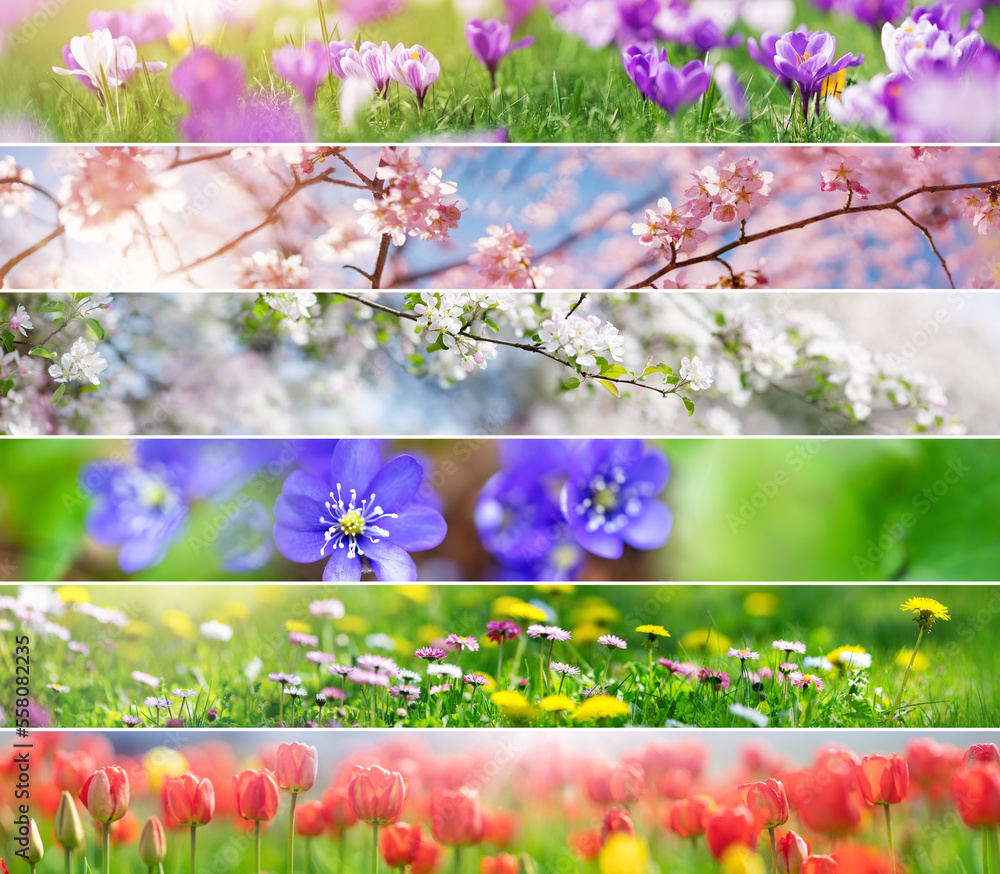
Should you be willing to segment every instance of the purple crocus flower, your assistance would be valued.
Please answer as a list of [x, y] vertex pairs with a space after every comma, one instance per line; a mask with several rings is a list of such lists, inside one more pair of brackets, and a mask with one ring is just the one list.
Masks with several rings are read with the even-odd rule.
[[561, 490], [561, 509], [583, 548], [601, 557], [615, 559], [622, 555], [626, 543], [635, 548], [645, 550], [659, 548], [668, 538], [672, 522], [671, 511], [657, 497], [667, 482], [670, 467], [662, 450], [646, 447], [639, 439], [585, 440], [577, 449], [572, 459], [569, 478]]
[[491, 81], [491, 88], [495, 89], [496, 85], [495, 74], [500, 61], [508, 54], [515, 50], [526, 47], [533, 43], [533, 36], [528, 36], [513, 44], [510, 43], [511, 35], [511, 26], [496, 19], [481, 20], [473, 19], [466, 23], [465, 32], [467, 42], [473, 54], [488, 70]]
[[107, 28], [115, 38], [127, 36], [138, 46], [157, 41], [166, 40], [173, 27], [170, 21], [163, 13], [127, 10], [116, 10], [108, 11], [94, 10], [88, 14], [87, 24], [91, 32]]
[[665, 49], [644, 51], [634, 46], [625, 48], [622, 56], [626, 71], [643, 96], [658, 104], [673, 116], [680, 106], [694, 102], [707, 90], [711, 82], [711, 68], [699, 60], [693, 60], [679, 70], [668, 63]]
[[[753, 36], [747, 39], [747, 52], [753, 60], [771, 73], [778, 81], [781, 86], [790, 92], [794, 89], [792, 81], [781, 73], [775, 64], [776, 50], [776, 45], [782, 35], [775, 32], [767, 31], [762, 34], [759, 43]], [[806, 32], [805, 25], [799, 27], [799, 32]]]
[[221, 108], [236, 103], [245, 93], [245, 72], [243, 64], [239, 59], [223, 57], [206, 47], [196, 47], [190, 54], [177, 64], [170, 76], [171, 86], [178, 97], [188, 103], [194, 111]]
[[328, 476], [324, 479], [299, 469], [287, 477], [275, 505], [274, 539], [279, 551], [292, 562], [307, 563], [328, 559], [323, 575], [323, 581], [359, 582], [365, 560], [380, 581], [415, 581], [416, 568], [408, 552], [429, 549], [439, 544], [446, 533], [446, 522], [434, 508], [413, 502], [423, 476], [423, 467], [409, 455], [402, 455], [381, 466], [377, 442], [370, 440], [340, 440], [333, 451]]
[[824, 79], [849, 67], [862, 64], [864, 55], [855, 58], [850, 52], [835, 61], [836, 39], [826, 31], [806, 32], [786, 32], [774, 45], [774, 64], [780, 75], [799, 85], [804, 115], [808, 115], [808, 104], [811, 97], [820, 91]]
[[441, 71], [440, 64], [436, 57], [419, 44], [403, 50], [401, 46], [394, 48], [389, 65], [389, 76], [413, 91], [417, 99], [418, 109], [422, 111], [426, 93], [439, 76]]
[[301, 47], [286, 45], [274, 50], [271, 57], [272, 63], [277, 73], [296, 88], [302, 94], [308, 107], [313, 107], [316, 91], [331, 71], [331, 52], [330, 47], [316, 40], [309, 40]]

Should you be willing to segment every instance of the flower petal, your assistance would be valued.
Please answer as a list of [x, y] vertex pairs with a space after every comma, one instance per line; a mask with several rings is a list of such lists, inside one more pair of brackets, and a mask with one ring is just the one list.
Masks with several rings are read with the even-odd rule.
[[420, 485], [423, 475], [423, 468], [415, 459], [407, 455], [403, 455], [392, 460], [382, 467], [371, 481], [364, 493], [359, 492], [358, 499], [367, 499], [370, 494], [374, 494], [376, 503], [389, 513], [409, 503]]
[[614, 559], [620, 558], [624, 550], [622, 542], [619, 538], [600, 530], [589, 532], [582, 526], [574, 526], [574, 533], [581, 546], [590, 552], [603, 558]]
[[323, 582], [359, 582], [361, 578], [362, 564], [360, 557], [356, 554], [351, 558], [348, 548], [334, 549], [324, 569], [323, 576]]
[[385, 520], [385, 527], [390, 533], [388, 541], [392, 544], [408, 551], [418, 551], [432, 548], [441, 543], [447, 531], [447, 524], [439, 512], [430, 507], [419, 505], [411, 505], [399, 511], [399, 517], [394, 520]]
[[321, 552], [325, 543], [324, 534], [317, 530], [300, 530], [278, 522], [273, 529], [274, 540], [279, 552], [286, 558], [297, 563], [311, 563], [319, 561], [324, 557]]
[[414, 582], [417, 577], [415, 564], [406, 551], [383, 540], [377, 543], [367, 543], [365, 554], [379, 582]]
[[359, 496], [367, 492], [369, 484], [379, 470], [381, 464], [377, 441], [364, 439], [345, 439], [339, 441], [334, 449], [331, 459], [330, 470], [332, 484], [340, 484], [346, 503], [351, 489], [355, 490]]
[[622, 531], [621, 536], [624, 541], [635, 548], [643, 550], [656, 549], [663, 545], [668, 538], [672, 525], [672, 513], [666, 505], [659, 501], [647, 501], [640, 512]]

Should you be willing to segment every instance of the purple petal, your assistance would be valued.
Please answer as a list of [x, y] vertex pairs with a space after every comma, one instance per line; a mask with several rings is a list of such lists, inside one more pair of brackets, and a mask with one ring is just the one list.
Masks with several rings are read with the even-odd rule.
[[381, 468], [370, 482], [364, 492], [359, 491], [358, 499], [366, 499], [374, 493], [376, 503], [387, 512], [392, 512], [396, 508], [404, 506], [410, 501], [420, 485], [423, 475], [423, 468], [415, 459], [407, 454], [394, 459]]
[[325, 542], [323, 533], [318, 531], [305, 531], [289, 527], [279, 522], [273, 528], [274, 540], [279, 552], [286, 558], [297, 563], [312, 563], [322, 559], [321, 551]]
[[572, 527], [579, 544], [590, 552], [603, 558], [614, 559], [620, 558], [624, 550], [622, 541], [617, 537], [600, 530], [589, 532], [582, 525]]
[[666, 484], [669, 476], [669, 465], [665, 456], [658, 450], [654, 449], [646, 454], [630, 468], [627, 474], [627, 482], [632, 483], [643, 482], [649, 485], [649, 494], [658, 494]]
[[621, 533], [622, 539], [627, 543], [637, 549], [644, 550], [657, 549], [665, 543], [669, 536], [672, 524], [672, 513], [666, 505], [658, 501], [647, 501], [640, 512]]
[[371, 565], [377, 579], [381, 582], [410, 582], [415, 581], [417, 576], [415, 564], [406, 551], [385, 541], [377, 543], [368, 543], [365, 551], [365, 555]]
[[345, 548], [335, 549], [325, 567], [322, 578], [324, 582], [359, 582], [361, 578], [362, 563], [359, 556], [349, 557], [349, 550]]
[[362, 439], [345, 439], [339, 441], [333, 452], [330, 465], [331, 483], [340, 483], [345, 499], [352, 488], [360, 495], [369, 493], [368, 487], [381, 465], [377, 441]]
[[121, 570], [126, 573], [133, 573], [139, 571], [152, 564], [164, 555], [168, 548], [170, 539], [175, 531], [171, 530], [162, 536], [156, 537], [146, 536], [125, 541], [122, 545], [118, 555], [118, 560]]
[[320, 522], [320, 516], [331, 517], [324, 506], [310, 499], [304, 498], [291, 499], [282, 493], [277, 499], [274, 506], [274, 517], [275, 521], [285, 526], [299, 530], [325, 530], [328, 526]]
[[390, 532], [389, 542], [408, 551], [419, 551], [432, 548], [441, 543], [447, 531], [447, 524], [439, 512], [427, 506], [413, 505], [399, 511], [399, 518], [385, 521], [385, 528]]

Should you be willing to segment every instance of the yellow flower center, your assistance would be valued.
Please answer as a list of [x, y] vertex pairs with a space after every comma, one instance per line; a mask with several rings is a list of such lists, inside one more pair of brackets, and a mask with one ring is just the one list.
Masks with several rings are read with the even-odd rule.
[[364, 519], [358, 511], [354, 510], [350, 510], [343, 515], [339, 521], [340, 528], [343, 533], [349, 535], [356, 535], [363, 532], [365, 525]]
[[806, 60], [810, 58], [811, 54], [807, 52], [802, 55], [797, 56], [800, 64], [804, 63]]

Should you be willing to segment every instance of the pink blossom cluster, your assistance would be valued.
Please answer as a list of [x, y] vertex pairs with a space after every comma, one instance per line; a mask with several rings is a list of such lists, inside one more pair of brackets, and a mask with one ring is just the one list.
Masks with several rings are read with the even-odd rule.
[[684, 203], [678, 208], [674, 208], [666, 197], [658, 199], [657, 208], [645, 210], [644, 222], [633, 223], [632, 230], [642, 245], [663, 250], [667, 252], [692, 254], [700, 243], [707, 239], [707, 233], [699, 228], [703, 217], [688, 212], [691, 203]]
[[302, 287], [310, 272], [303, 264], [302, 254], [285, 255], [275, 249], [264, 251], [257, 251], [242, 259], [240, 276], [237, 282], [238, 287], [249, 289], [260, 288], [283, 289], [296, 289]]
[[158, 224], [165, 211], [176, 212], [183, 208], [187, 197], [176, 185], [178, 180], [172, 172], [156, 170], [157, 153], [135, 147], [96, 147], [92, 153], [80, 155], [76, 170], [62, 179], [59, 194], [62, 205], [58, 214], [70, 238], [88, 241], [113, 241], [126, 246], [135, 232], [136, 222], [146, 226]]
[[821, 171], [821, 191], [832, 191], [836, 190], [856, 193], [862, 199], [867, 199], [870, 191], [861, 184], [861, 158], [857, 156], [842, 156], [830, 153], [825, 158], [826, 168]]
[[419, 162], [420, 149], [413, 147], [395, 149], [388, 147], [383, 150], [376, 178], [383, 182], [383, 190], [372, 199], [360, 198], [355, 201], [354, 208], [361, 213], [358, 222], [367, 234], [375, 238], [388, 234], [396, 245], [403, 245], [407, 236], [418, 237], [424, 240], [442, 240], [448, 238], [450, 230], [457, 226], [462, 214], [457, 201], [447, 199], [458, 190], [456, 183], [442, 180], [442, 171], [438, 169], [424, 170]]
[[1000, 188], [976, 189], [956, 199], [954, 203], [961, 206], [964, 217], [972, 219], [973, 227], [982, 235], [990, 234], [994, 229], [1000, 228]]
[[525, 232], [516, 232], [508, 222], [502, 226], [490, 224], [487, 228], [488, 236], [481, 238], [471, 245], [476, 252], [468, 258], [469, 265], [478, 266], [480, 274], [488, 286], [503, 288], [536, 288], [542, 285], [543, 272], [530, 264], [535, 250], [527, 241], [529, 234]]
[[27, 168], [19, 167], [14, 157], [8, 156], [0, 161], [0, 179], [7, 183], [0, 186], [0, 207], [4, 218], [10, 218], [19, 212], [27, 213], [35, 195], [34, 190], [27, 186], [35, 183], [35, 177], [32, 171]]

